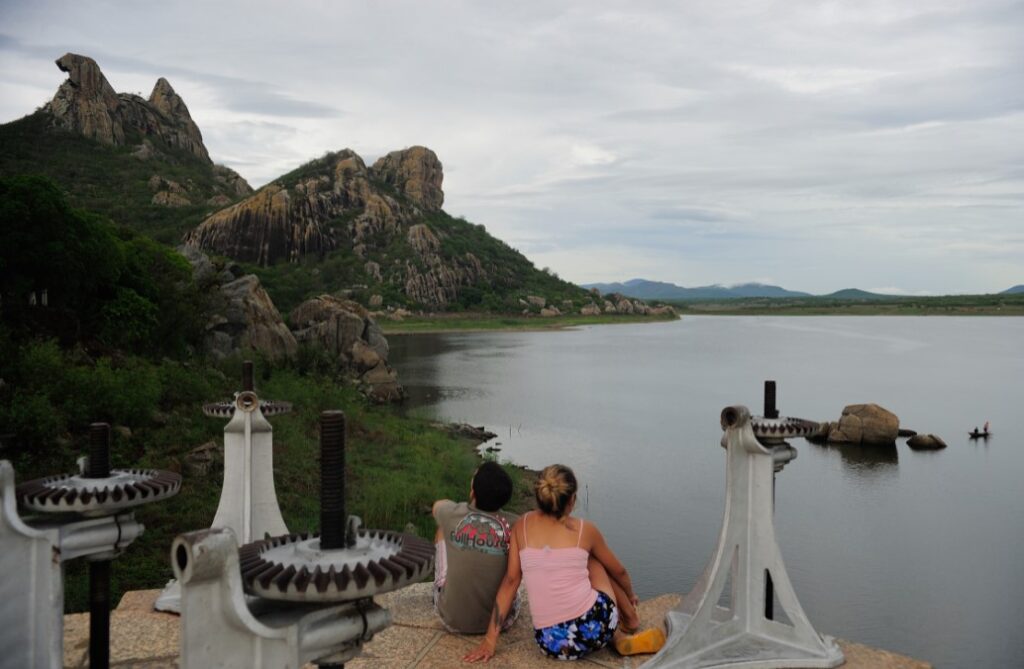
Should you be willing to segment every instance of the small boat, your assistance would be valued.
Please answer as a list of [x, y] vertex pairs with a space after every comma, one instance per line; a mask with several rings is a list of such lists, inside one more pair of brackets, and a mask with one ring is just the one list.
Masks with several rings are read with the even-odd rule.
[[968, 432], [969, 439], [974, 439], [983, 438], [987, 439], [992, 433], [988, 431], [979, 431], [976, 430]]

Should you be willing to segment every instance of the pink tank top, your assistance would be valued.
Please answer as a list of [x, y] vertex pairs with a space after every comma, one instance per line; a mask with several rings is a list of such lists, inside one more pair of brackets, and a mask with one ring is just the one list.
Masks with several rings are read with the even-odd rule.
[[[576, 546], [563, 548], [535, 548], [526, 546], [519, 551], [523, 578], [527, 589], [529, 605], [534, 628], [540, 629], [575, 619], [588, 611], [596, 601], [598, 594], [591, 586], [587, 565], [590, 553], [579, 547], [584, 521], [580, 520], [580, 533]], [[523, 517], [524, 539], [526, 535], [526, 516]]]

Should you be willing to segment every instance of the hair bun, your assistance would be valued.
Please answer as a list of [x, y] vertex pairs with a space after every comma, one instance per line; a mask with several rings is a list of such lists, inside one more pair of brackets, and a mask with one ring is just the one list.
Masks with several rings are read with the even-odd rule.
[[566, 513], [569, 503], [576, 491], [577, 485], [574, 474], [569, 467], [562, 465], [550, 465], [541, 472], [536, 482], [535, 489], [535, 495], [540, 511], [560, 518]]

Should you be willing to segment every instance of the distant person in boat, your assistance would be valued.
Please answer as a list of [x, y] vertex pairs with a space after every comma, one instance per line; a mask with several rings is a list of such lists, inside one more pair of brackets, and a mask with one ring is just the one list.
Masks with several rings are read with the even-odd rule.
[[986, 422], [984, 425], [983, 431], [984, 433], [988, 433], [989, 431], [989, 421], [986, 421]]
[[[432, 511], [436, 522], [434, 600], [435, 610], [445, 627], [451, 632], [467, 634], [482, 634], [487, 630], [494, 598], [507, 568], [512, 524], [518, 519], [517, 515], [500, 511], [512, 497], [513, 483], [507, 472], [496, 462], [486, 461], [476, 470], [470, 484], [469, 502], [456, 502], [446, 499], [435, 501]], [[506, 621], [507, 626], [515, 622], [519, 607], [518, 600], [510, 603], [510, 613]]]
[[640, 622], [637, 610], [639, 603], [628, 572], [608, 546], [594, 523], [571, 516], [576, 502], [577, 481], [571, 469], [563, 465], [551, 465], [542, 471], [535, 487], [537, 510], [527, 513], [514, 525], [507, 571], [500, 585], [485, 639], [463, 659], [470, 662], [487, 661], [495, 654], [500, 631], [521, 581], [525, 580], [536, 642], [547, 656], [562, 660], [576, 660], [611, 643], [621, 655], [656, 652], [665, 644], [665, 635], [659, 627], [636, 633]]

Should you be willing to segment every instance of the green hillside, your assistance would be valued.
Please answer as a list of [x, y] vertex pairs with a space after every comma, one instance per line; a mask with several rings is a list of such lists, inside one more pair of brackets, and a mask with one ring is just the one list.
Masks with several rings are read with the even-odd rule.
[[129, 137], [128, 146], [118, 147], [104, 144], [72, 132], [53, 128], [46, 112], [38, 111], [33, 114], [0, 126], [0, 176], [39, 175], [49, 177], [66, 192], [72, 205], [107, 217], [117, 223], [129, 226], [160, 242], [174, 246], [180, 243], [181, 236], [218, 207], [205, 204], [175, 207], [152, 204], [154, 193], [148, 182], [154, 175], [188, 186], [193, 200], [203, 202], [219, 193], [214, 166], [199, 159], [185, 151], [164, 145], [157, 137], [146, 138], [155, 148], [154, 155], [144, 160], [133, 155], [134, 146], [143, 142], [142, 136]]

